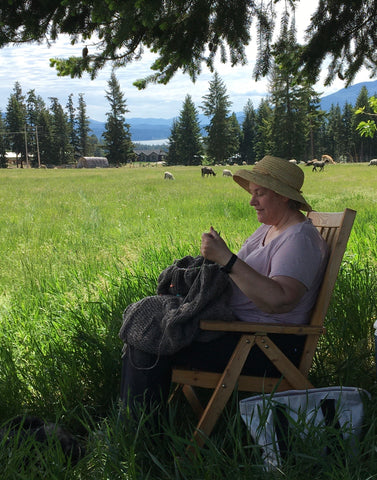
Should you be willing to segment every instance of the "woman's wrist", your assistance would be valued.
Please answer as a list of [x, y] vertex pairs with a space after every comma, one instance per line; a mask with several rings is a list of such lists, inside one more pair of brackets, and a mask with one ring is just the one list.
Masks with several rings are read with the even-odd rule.
[[230, 273], [233, 267], [235, 262], [236, 262], [238, 258], [236, 254], [232, 254], [231, 258], [229, 260], [225, 265], [221, 267], [221, 270], [225, 272], [226, 273]]

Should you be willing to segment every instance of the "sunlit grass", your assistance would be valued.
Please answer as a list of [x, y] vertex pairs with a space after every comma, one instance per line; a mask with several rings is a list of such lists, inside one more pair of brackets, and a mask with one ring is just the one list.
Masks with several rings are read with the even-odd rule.
[[[247, 194], [228, 177], [221, 177], [222, 167], [215, 167], [217, 177], [201, 178], [200, 167], [168, 167], [175, 177], [174, 181], [164, 180], [162, 168], [125, 168], [120, 169], [72, 170], [5, 170], [0, 172], [1, 197], [0, 218], [0, 323], [0, 420], [5, 421], [14, 415], [27, 412], [65, 423], [75, 432], [85, 435], [90, 445], [90, 453], [81, 467], [69, 470], [58, 478], [121, 478], [128, 471], [132, 478], [222, 478], [230, 478], [232, 472], [241, 464], [239, 479], [261, 474], [260, 466], [256, 467], [257, 453], [236, 442], [241, 427], [216, 431], [209, 448], [195, 465], [172, 459], [183, 455], [187, 432], [170, 430], [164, 448], [156, 447], [146, 431], [136, 438], [117, 418], [116, 404], [119, 388], [121, 343], [118, 337], [123, 311], [128, 304], [148, 295], [154, 295], [158, 274], [175, 259], [199, 253], [201, 233], [213, 225], [236, 252], [245, 239], [258, 225]], [[344, 384], [363, 387], [375, 394], [374, 342], [372, 324], [377, 315], [376, 266], [377, 168], [359, 164], [327, 166], [324, 172], [312, 172], [310, 167], [303, 167], [306, 177], [303, 193], [314, 208], [321, 211], [339, 211], [349, 206], [358, 212], [327, 320], [328, 333], [321, 343], [311, 376], [315, 385]], [[365, 442], [359, 464], [360, 475], [348, 478], [369, 478], [362, 473], [377, 465], [375, 455]], [[367, 419], [367, 439], [374, 438], [377, 415], [374, 410]], [[304, 470], [287, 466], [288, 479], [302, 476]], [[147, 451], [143, 451], [143, 442], [151, 442]], [[355, 476], [358, 468], [352, 463], [351, 469]], [[326, 471], [328, 478], [340, 478]], [[331, 467], [340, 469], [336, 461]]]

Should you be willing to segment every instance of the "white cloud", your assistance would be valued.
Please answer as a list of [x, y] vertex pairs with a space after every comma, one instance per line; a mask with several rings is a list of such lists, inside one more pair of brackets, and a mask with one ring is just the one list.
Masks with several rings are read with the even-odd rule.
[[[8, 99], [13, 90], [16, 80], [20, 83], [24, 94], [32, 88], [49, 105], [49, 97], [57, 97], [62, 105], [66, 105], [69, 94], [73, 93], [75, 99], [79, 93], [83, 93], [87, 106], [87, 113], [93, 119], [104, 121], [109, 107], [105, 95], [112, 68], [108, 65], [93, 82], [87, 74], [80, 79], [72, 79], [68, 77], [58, 77], [55, 70], [49, 66], [49, 59], [53, 57], [65, 57], [81, 54], [82, 45], [73, 46], [65, 39], [59, 39], [50, 49], [45, 45], [31, 45], [7, 47], [0, 50], [0, 109], [5, 112]], [[150, 74], [152, 55], [147, 52], [143, 59], [124, 68], [116, 70], [116, 75], [127, 102], [130, 117], [150, 117], [171, 118], [178, 115], [186, 95], [190, 94], [197, 108], [208, 91], [208, 84], [213, 75], [206, 67], [195, 83], [186, 75], [178, 72], [167, 85], [151, 85], [144, 90], [139, 91], [132, 83], [136, 80]], [[252, 66], [230, 68], [229, 64], [220, 64], [217, 69], [226, 86], [235, 111], [241, 111], [249, 97], [253, 100], [256, 107], [263, 96], [267, 93], [265, 81], [256, 83], [252, 79]]]

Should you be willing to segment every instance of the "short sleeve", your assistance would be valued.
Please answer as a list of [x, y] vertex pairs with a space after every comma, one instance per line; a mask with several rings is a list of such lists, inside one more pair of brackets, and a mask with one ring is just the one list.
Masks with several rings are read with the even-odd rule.
[[298, 233], [286, 237], [284, 241], [278, 247], [272, 256], [271, 263], [270, 277], [283, 276], [294, 278], [302, 283], [309, 289], [314, 281], [319, 270], [322, 264], [322, 256], [321, 249], [315, 239], [309, 236]]

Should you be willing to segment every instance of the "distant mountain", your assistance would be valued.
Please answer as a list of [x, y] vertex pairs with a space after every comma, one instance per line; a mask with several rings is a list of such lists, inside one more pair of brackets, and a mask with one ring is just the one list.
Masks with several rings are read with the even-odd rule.
[[[167, 119], [157, 118], [131, 118], [126, 120], [130, 125], [131, 139], [136, 142], [165, 139], [170, 136], [172, 126], [174, 118]], [[358, 96], [363, 85], [367, 88], [369, 96], [377, 95], [377, 79], [376, 81], [362, 82], [340, 90], [332, 94], [322, 97], [320, 101], [321, 110], [329, 111], [332, 105], [339, 105], [341, 109], [346, 102], [355, 105]], [[89, 119], [90, 127], [93, 133], [100, 139], [105, 127], [105, 123]], [[199, 122], [203, 130], [208, 123], [208, 119], [202, 114], [198, 115]], [[244, 116], [243, 112], [237, 112], [236, 115], [239, 123], [242, 123]]]
[[[130, 124], [130, 130], [132, 141], [156, 140], [168, 138], [170, 135], [173, 119], [145, 118], [130, 118], [125, 121]], [[102, 122], [90, 119], [89, 124], [90, 128], [94, 134], [100, 139], [105, 129], [105, 122]]]
[[365, 86], [368, 91], [368, 96], [377, 95], [377, 79], [376, 81], [362, 82], [342, 89], [332, 94], [322, 97], [320, 102], [321, 108], [326, 111], [330, 111], [331, 105], [338, 105], [342, 109], [346, 102], [354, 106], [359, 95], [361, 88]]

